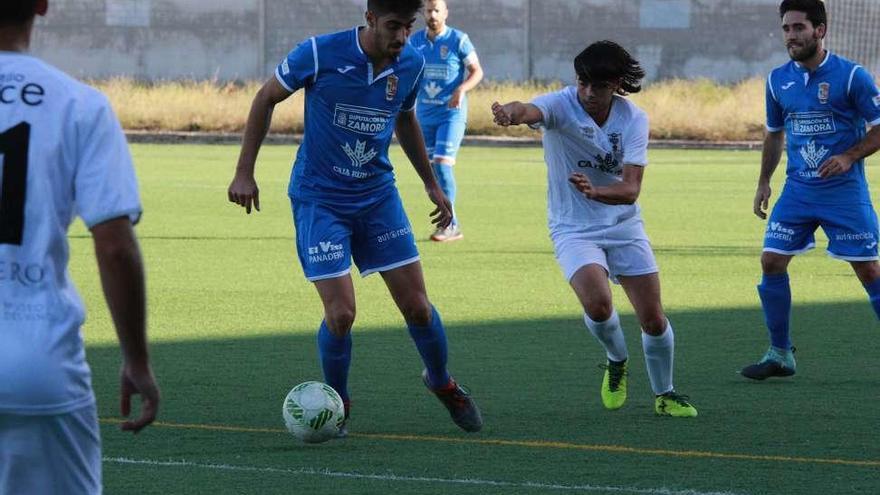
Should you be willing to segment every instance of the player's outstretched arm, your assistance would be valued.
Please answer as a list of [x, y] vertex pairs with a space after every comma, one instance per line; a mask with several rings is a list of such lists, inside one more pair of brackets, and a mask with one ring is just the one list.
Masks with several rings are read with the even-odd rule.
[[762, 219], [768, 218], [766, 212], [769, 208], [769, 201], [772, 192], [769, 184], [773, 174], [781, 159], [785, 140], [783, 131], [766, 131], [762, 152], [761, 170], [753, 203], [753, 211], [755, 215]]
[[395, 132], [399, 143], [418, 174], [423, 181], [427, 194], [436, 207], [431, 213], [432, 223], [441, 228], [447, 227], [452, 222], [452, 209], [451, 204], [438, 183], [429, 159], [421, 130], [414, 110], [409, 111], [400, 111], [395, 124]]
[[276, 105], [293, 94], [281, 85], [276, 78], [272, 77], [263, 85], [254, 98], [246, 124], [242, 146], [234, 178], [228, 189], [228, 200], [245, 208], [250, 215], [252, 206], [259, 212], [259, 192], [254, 175], [256, 159], [262, 143], [270, 127], [273, 112]]
[[518, 101], [502, 104], [496, 101], [492, 105], [492, 110], [494, 118], [494, 123], [501, 126], [519, 125], [521, 124], [532, 125], [543, 121], [544, 117], [540, 109], [536, 106], [532, 104], [524, 103]]
[[128, 217], [120, 217], [96, 225], [91, 228], [103, 290], [117, 333], [123, 357], [120, 381], [120, 406], [122, 415], [127, 417], [131, 410], [131, 395], [141, 394], [142, 404], [140, 418], [126, 421], [121, 425], [122, 430], [137, 432], [155, 420], [160, 400], [160, 392], [151, 369], [146, 334], [146, 297], [144, 273], [139, 247], [131, 222]]

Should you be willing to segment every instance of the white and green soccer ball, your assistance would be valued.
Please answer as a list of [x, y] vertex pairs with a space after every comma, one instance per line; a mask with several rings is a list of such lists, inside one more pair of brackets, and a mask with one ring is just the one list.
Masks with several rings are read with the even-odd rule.
[[344, 407], [342, 399], [334, 389], [326, 384], [314, 381], [308, 381], [295, 386], [287, 395], [284, 401], [282, 410], [284, 421], [289, 432], [302, 441], [308, 443], [321, 443], [335, 437], [344, 421]]

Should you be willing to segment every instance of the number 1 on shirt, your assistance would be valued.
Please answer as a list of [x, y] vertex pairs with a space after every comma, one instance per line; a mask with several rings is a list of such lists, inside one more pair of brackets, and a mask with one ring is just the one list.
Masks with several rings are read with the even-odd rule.
[[0, 192], [0, 244], [21, 245], [22, 241], [24, 225], [24, 208], [26, 196], [26, 186], [30, 129], [30, 123], [22, 122], [0, 134], [0, 157], [2, 157], [2, 178]]

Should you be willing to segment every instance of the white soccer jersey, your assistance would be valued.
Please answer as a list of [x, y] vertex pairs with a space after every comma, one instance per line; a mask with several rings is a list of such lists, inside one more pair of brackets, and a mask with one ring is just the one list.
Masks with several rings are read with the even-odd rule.
[[[575, 232], [598, 236], [629, 237], [636, 231], [642, 231], [638, 205], [610, 205], [585, 198], [568, 180], [572, 172], [584, 173], [595, 186], [605, 186], [622, 181], [623, 165], [646, 166], [649, 128], [646, 113], [625, 98], [615, 95], [608, 119], [603, 126], [599, 127], [579, 103], [576, 86], [569, 86], [559, 91], [539, 96], [531, 102], [542, 111], [543, 121], [537, 125], [543, 128], [543, 146], [548, 172], [548, 218], [551, 234]], [[627, 229], [627, 225], [639, 225], [638, 230]]]
[[0, 167], [3, 176], [0, 185], [0, 413], [33, 415], [66, 413], [94, 402], [80, 329], [84, 319], [84, 307], [67, 273], [68, 255], [67, 230], [76, 214], [90, 227], [110, 219], [128, 215], [134, 222], [140, 217], [141, 207], [132, 162], [122, 130], [105, 96], [35, 58], [21, 54], [0, 51]]

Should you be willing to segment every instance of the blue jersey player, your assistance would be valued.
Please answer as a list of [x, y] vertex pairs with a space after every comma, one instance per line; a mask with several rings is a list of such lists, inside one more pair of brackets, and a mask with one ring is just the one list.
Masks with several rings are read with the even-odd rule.
[[270, 122], [273, 107], [301, 88], [305, 90], [305, 133], [294, 164], [289, 190], [296, 232], [297, 252], [306, 277], [313, 282], [324, 305], [324, 318], [318, 332], [318, 349], [326, 382], [339, 392], [345, 403], [347, 418], [351, 407], [347, 385], [352, 343], [350, 332], [355, 318], [355, 297], [350, 271], [352, 257], [362, 276], [379, 271], [403, 316], [426, 367], [422, 375], [426, 386], [443, 402], [457, 425], [468, 432], [478, 431], [482, 425], [480, 412], [468, 394], [447, 374], [447, 341], [439, 313], [429, 302], [412, 230], [396, 188], [388, 151], [393, 131], [423, 182], [430, 199], [437, 207], [432, 214], [436, 225], [443, 228], [451, 221], [451, 207], [432, 172], [414, 109], [415, 101], [424, 68], [424, 59], [407, 41], [423, 0], [368, 0], [365, 25], [337, 33], [310, 38], [291, 51], [253, 99], [236, 172], [228, 192], [229, 200], [243, 206], [249, 214], [252, 207], [259, 209], [259, 194], [254, 175], [255, 159]]
[[[771, 192], [769, 179], [780, 160], [784, 141], [787, 149], [787, 180], [768, 220], [762, 257], [763, 278], [758, 288], [771, 341], [769, 349], [761, 361], [740, 370], [743, 376], [756, 380], [794, 375], [795, 363], [789, 333], [791, 297], [787, 267], [793, 256], [814, 248], [814, 231], [821, 226], [829, 240], [827, 251], [830, 256], [849, 262], [866, 290], [874, 310], [880, 317], [880, 265], [878, 261], [878, 220], [872, 205], [865, 176], [864, 159], [880, 148], [880, 92], [865, 68], [823, 49], [823, 40], [828, 25], [825, 7], [821, 0], [783, 0], [779, 9], [786, 46], [792, 61], [770, 72], [766, 87], [767, 131], [763, 151], [761, 171], [754, 203], [754, 213], [764, 220]], [[866, 133], [866, 124], [874, 127]]]
[[445, 0], [428, 0], [425, 5], [424, 16], [427, 28], [412, 35], [410, 42], [425, 58], [425, 70], [418, 97], [417, 115], [434, 169], [443, 190], [453, 207], [453, 220], [447, 228], [438, 228], [430, 237], [432, 241], [442, 242], [458, 240], [463, 237], [455, 210], [455, 202], [457, 187], [453, 171], [458, 151], [465, 132], [467, 117], [467, 92], [475, 87], [484, 76], [475, 50], [467, 34], [446, 25], [448, 10]]

